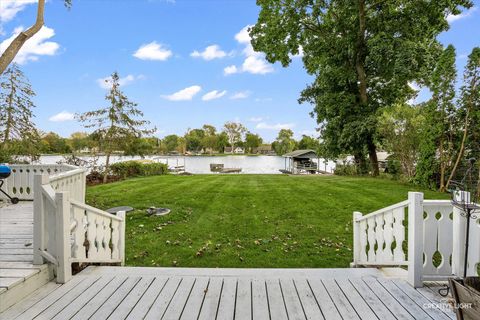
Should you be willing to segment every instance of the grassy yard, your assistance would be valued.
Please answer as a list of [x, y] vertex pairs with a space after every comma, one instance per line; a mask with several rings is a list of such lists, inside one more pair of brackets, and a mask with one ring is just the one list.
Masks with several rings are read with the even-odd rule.
[[[126, 237], [127, 265], [138, 266], [223, 267], [347, 267], [352, 260], [352, 211], [367, 213], [406, 199], [408, 191], [420, 190], [413, 186], [383, 179], [329, 176], [243, 175], [208, 175], [180, 176], [168, 175], [144, 178], [137, 178], [121, 182], [91, 187], [87, 191], [88, 203], [103, 209], [121, 205], [129, 205], [137, 209], [128, 215]], [[172, 212], [164, 217], [148, 217], [144, 211], [151, 206], [171, 208]], [[426, 199], [447, 198], [447, 195], [424, 190]]]

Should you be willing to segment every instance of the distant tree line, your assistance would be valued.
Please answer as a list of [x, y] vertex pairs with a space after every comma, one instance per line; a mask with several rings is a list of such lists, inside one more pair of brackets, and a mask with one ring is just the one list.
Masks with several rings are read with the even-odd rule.
[[16, 64], [12, 64], [0, 77], [0, 162], [10, 162], [12, 156], [26, 156], [32, 161], [37, 159], [40, 154], [62, 154], [79, 153], [102, 154], [107, 156], [107, 171], [110, 156], [115, 153], [130, 155], [163, 154], [210, 154], [225, 153], [228, 147], [231, 154], [238, 147], [248, 154], [257, 153], [259, 146], [280, 155], [290, 152], [297, 148], [318, 150], [320, 140], [305, 135], [297, 142], [293, 137], [293, 130], [282, 129], [273, 143], [266, 143], [260, 135], [248, 131], [245, 126], [237, 122], [227, 122], [219, 131], [215, 126], [206, 124], [199, 128], [190, 129], [182, 136], [171, 134], [161, 139], [153, 136], [156, 128], [149, 128], [150, 123], [143, 119], [143, 114], [134, 102], [130, 101], [120, 89], [118, 73], [114, 72], [107, 81], [111, 88], [105, 97], [107, 105], [75, 116], [89, 132], [74, 132], [67, 139], [53, 132], [44, 133], [37, 129], [34, 121], [34, 107], [33, 98], [35, 94], [24, 74]]

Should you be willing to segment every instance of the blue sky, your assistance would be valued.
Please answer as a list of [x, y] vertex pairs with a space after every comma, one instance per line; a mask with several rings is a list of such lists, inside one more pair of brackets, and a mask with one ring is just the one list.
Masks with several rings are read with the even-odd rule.
[[[243, 28], [255, 23], [259, 9], [253, 0], [135, 0], [115, 1], [75, 0], [72, 10], [66, 10], [61, 0], [49, 0], [46, 6], [45, 27], [26, 47], [17, 59], [36, 92], [36, 123], [44, 131], [56, 131], [64, 137], [83, 128], [72, 119], [72, 114], [106, 106], [104, 79], [117, 70], [122, 80], [124, 92], [144, 111], [145, 115], [158, 129], [159, 138], [169, 134], [184, 134], [188, 128], [196, 128], [208, 123], [220, 128], [227, 121], [241, 121], [252, 132], [258, 133], [268, 141], [272, 141], [280, 128], [291, 128], [297, 135], [314, 133], [317, 123], [308, 115], [313, 107], [296, 103], [300, 92], [311, 80], [304, 70], [300, 58], [296, 57], [288, 69], [266, 63], [261, 55], [252, 51]], [[451, 29], [439, 36], [444, 44], [453, 43], [457, 49], [459, 73], [460, 77], [468, 54], [474, 46], [480, 46], [480, 18], [479, 1], [475, 1], [475, 8], [451, 20]], [[27, 27], [34, 21], [37, 0], [0, 0], [0, 52], [5, 46], [12, 35], [22, 27]], [[419, 99], [427, 95], [422, 93]]]

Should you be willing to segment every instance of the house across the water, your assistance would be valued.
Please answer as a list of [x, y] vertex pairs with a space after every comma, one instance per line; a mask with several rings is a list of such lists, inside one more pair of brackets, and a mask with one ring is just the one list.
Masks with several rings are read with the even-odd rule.
[[233, 149], [233, 153], [232, 151], [232, 147], [225, 147], [224, 149], [224, 153], [239, 154], [244, 154], [245, 152], [246, 151], [242, 148], [238, 146], [234, 148]]
[[257, 154], [266, 155], [276, 155], [275, 151], [273, 150], [272, 145], [268, 144], [264, 145], [262, 145], [258, 147], [253, 149], [253, 153]]

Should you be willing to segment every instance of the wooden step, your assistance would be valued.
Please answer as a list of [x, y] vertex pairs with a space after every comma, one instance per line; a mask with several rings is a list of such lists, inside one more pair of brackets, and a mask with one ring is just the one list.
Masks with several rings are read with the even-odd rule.
[[53, 268], [47, 264], [41, 265], [32, 265], [31, 263], [13, 262], [0, 262], [0, 312], [1, 312], [23, 299], [34, 291], [43, 286], [53, 279]]

